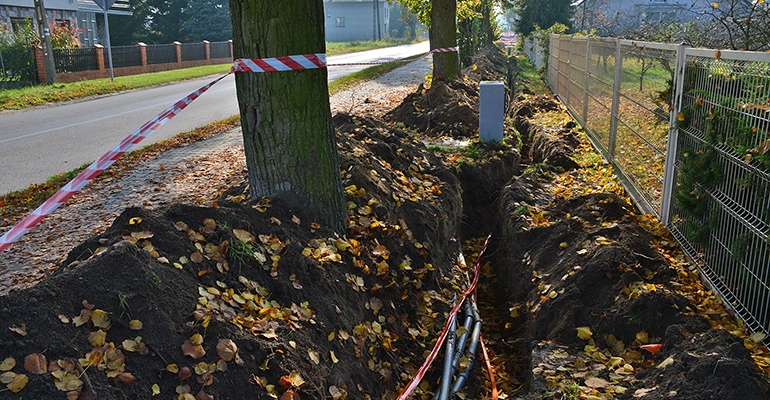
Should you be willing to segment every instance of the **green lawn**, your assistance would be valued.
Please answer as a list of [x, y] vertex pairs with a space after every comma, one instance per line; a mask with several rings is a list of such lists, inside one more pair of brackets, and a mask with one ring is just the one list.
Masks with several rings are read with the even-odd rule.
[[[16, 110], [47, 103], [75, 99], [95, 95], [114, 93], [127, 90], [153, 86], [179, 81], [226, 73], [230, 70], [231, 64], [220, 64], [183, 69], [120, 77], [115, 78], [113, 83], [107, 78], [71, 83], [65, 83], [49, 85], [40, 85], [17, 89], [0, 90], [0, 110]], [[382, 40], [384, 41], [348, 42], [327, 43], [327, 55], [333, 55], [399, 45], [409, 43], [403, 40]]]

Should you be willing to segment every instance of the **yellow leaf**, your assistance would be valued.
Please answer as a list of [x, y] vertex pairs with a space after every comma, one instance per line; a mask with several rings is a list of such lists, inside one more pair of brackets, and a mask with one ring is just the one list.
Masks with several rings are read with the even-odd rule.
[[9, 357], [0, 362], [0, 371], [10, 371], [16, 364], [16, 362], [14, 358]]
[[17, 374], [11, 371], [9, 371], [1, 374], [0, 375], [0, 383], [5, 384], [7, 384], [13, 381], [13, 380], [16, 375]]
[[560, 245], [561, 248], [566, 248], [568, 247], [568, 243], [566, 242], [561, 242]]
[[315, 364], [319, 364], [320, 363], [320, 359], [319, 354], [318, 352], [312, 349], [308, 348], [308, 354], [310, 358]]
[[714, 2], [711, 3], [713, 4], [711, 4], [713, 8], [718, 8], [718, 3]]
[[140, 330], [143, 328], [143, 324], [140, 320], [136, 319], [129, 321], [129, 328], [132, 330]]
[[104, 311], [99, 309], [94, 309], [91, 314], [91, 319], [95, 326], [101, 328], [106, 329], [111, 326], [111, 322], [109, 318], [108, 313]]
[[577, 328], [577, 333], [578, 337], [582, 340], [588, 340], [592, 337], [592, 333], [589, 327], [585, 326], [583, 326]]
[[255, 237], [249, 232], [245, 230], [237, 229], [233, 229], [233, 233], [236, 238], [241, 241], [246, 243], [250, 243], [255, 240]]
[[129, 225], [134, 225], [139, 224], [142, 222], [142, 218], [138, 217], [134, 217], [129, 220]]
[[179, 372], [179, 368], [177, 364], [169, 364], [165, 367], [167, 371], [175, 374]]
[[340, 362], [339, 361], [336, 356], [334, 352], [335, 351], [330, 351], [330, 354], [332, 362], [336, 364], [336, 363]]
[[28, 377], [24, 374], [17, 374], [10, 383], [7, 384], [7, 386], [13, 393], [17, 393], [25, 387], [28, 382]]
[[640, 344], [647, 344], [649, 341], [649, 334], [645, 331], [641, 331], [636, 334], [636, 341]]
[[334, 340], [336, 335], [334, 331], [332, 331], [328, 336], [327, 338], [329, 342], [330, 341]]
[[154, 384], [153, 384], [151, 388], [153, 397], [154, 396], [161, 394], [160, 387], [157, 383]]

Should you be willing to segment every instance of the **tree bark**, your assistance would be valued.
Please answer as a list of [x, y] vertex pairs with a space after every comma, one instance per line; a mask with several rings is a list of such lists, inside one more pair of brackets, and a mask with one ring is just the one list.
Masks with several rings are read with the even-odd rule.
[[[327, 70], [323, 68], [294, 71], [261, 73], [236, 73], [236, 85], [251, 195], [256, 199], [264, 196], [281, 198], [289, 202], [290, 206], [305, 208], [322, 223], [344, 233], [347, 215], [344, 201], [334, 128], [332, 124], [328, 97]], [[229, 0], [233, 27], [234, 58], [264, 58], [325, 52], [323, 2], [318, 0], [271, 1], [267, 0]]]
[[[456, 0], [432, 0], [431, 18], [430, 41], [431, 49], [453, 47], [457, 46], [456, 35], [456, 23], [457, 5]], [[441, 80], [448, 81], [452, 80], [459, 75], [459, 58], [457, 52], [438, 52], [433, 54], [433, 80], [437, 81]]]

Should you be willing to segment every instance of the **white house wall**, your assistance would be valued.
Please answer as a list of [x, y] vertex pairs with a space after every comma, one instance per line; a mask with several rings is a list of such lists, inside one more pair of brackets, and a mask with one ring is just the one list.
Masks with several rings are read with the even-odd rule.
[[[332, 42], [353, 41], [364, 41], [373, 39], [374, 31], [374, 20], [373, 16], [374, 10], [374, 5], [372, 0], [366, 1], [324, 1], [326, 41]], [[387, 36], [389, 28], [388, 24], [389, 18], [390, 4], [385, 0], [379, 0], [380, 33], [383, 38]], [[344, 19], [344, 26], [338, 26], [338, 22], [340, 18]]]

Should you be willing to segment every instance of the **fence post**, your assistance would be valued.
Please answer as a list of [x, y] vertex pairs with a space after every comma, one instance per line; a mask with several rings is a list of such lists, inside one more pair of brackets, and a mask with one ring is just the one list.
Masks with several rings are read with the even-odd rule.
[[569, 53], [567, 61], [567, 68], [566, 75], [567, 81], [566, 90], [566, 94], [564, 97], [564, 102], [568, 109], [570, 109], [571, 104], [571, 96], [570, 96], [572, 89], [572, 68], [571, 64], [573, 59], [574, 45], [573, 41], [574, 35], [568, 36], [569, 49]]
[[101, 71], [105, 70], [104, 55], [104, 48], [102, 45], [98, 44], [94, 44], [93, 46], [97, 70]]
[[142, 42], [138, 42], [137, 46], [139, 51], [140, 61], [142, 67], [146, 67], [148, 65], [147, 58], [147, 46], [146, 44]]
[[47, 78], [44, 58], [42, 48], [36, 47], [34, 50], [35, 65], [36, 65], [38, 83], [43, 83], [47, 82]]
[[664, 170], [663, 185], [661, 199], [661, 222], [668, 227], [672, 221], [671, 211], [675, 181], [676, 169], [676, 154], [678, 150], [678, 138], [677, 115], [682, 109], [682, 100], [684, 84], [685, 56], [687, 45], [681, 43], [677, 49], [677, 53], [672, 86], [670, 115], [669, 118], [669, 132], [667, 140], [667, 146]]
[[209, 61], [211, 59], [210, 52], [210, 43], [207, 39], [203, 41], [204, 45], [204, 50], [205, 60]]
[[177, 41], [172, 42], [175, 46], [176, 62], [180, 64], [181, 64], [182, 60], [182, 56], [181, 43]]
[[617, 131], [619, 107], [620, 92], [622, 85], [622, 60], [621, 43], [620, 39], [616, 39], [616, 61], [614, 73], [613, 92], [611, 110], [610, 135], [608, 147], [608, 152], [611, 162], [615, 162], [615, 151]]
[[232, 59], [234, 58], [233, 47], [233, 43], [232, 39], [227, 42], [229, 42], [229, 46], [230, 58]]
[[589, 96], [590, 74], [589, 67], [590, 69], [590, 57], [591, 53], [590, 48], [590, 37], [586, 37], [586, 52], [585, 56], [586, 60], [585, 65], [583, 102], [582, 119], [583, 119], [582, 123], [583, 127], [587, 129], [588, 124], [587, 117]]

